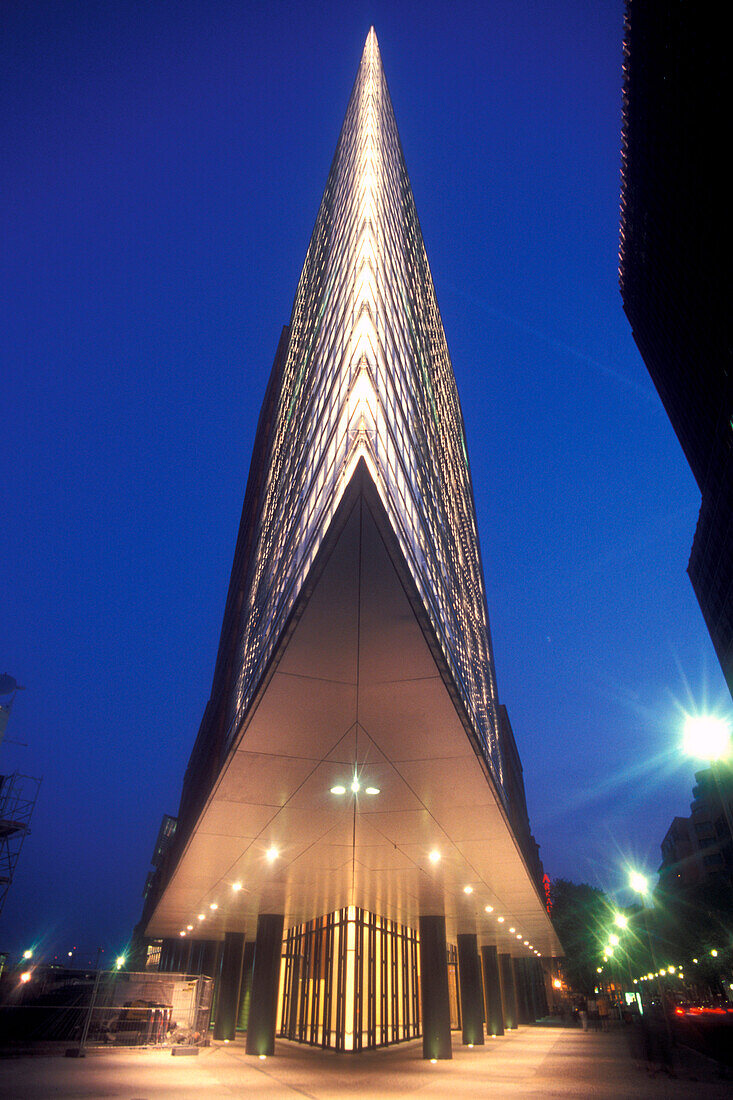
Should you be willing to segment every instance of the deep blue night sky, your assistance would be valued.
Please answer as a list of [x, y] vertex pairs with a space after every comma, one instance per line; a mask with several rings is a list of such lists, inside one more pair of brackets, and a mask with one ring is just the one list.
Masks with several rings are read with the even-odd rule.
[[465, 413], [500, 694], [508, 708], [524, 765], [530, 814], [548, 873], [618, 889], [627, 857], [657, 868], [660, 842], [674, 815], [688, 812], [694, 766], [677, 752], [680, 707], [723, 706], [731, 701], [685, 572], [700, 496], [623, 316], [617, 279], [622, 57], [622, 1], [235, 3], [211, 0], [6, 0], [0, 29], [2, 309], [2, 515], [0, 669], [23, 682], [0, 753], [0, 770], [44, 776], [37, 810], [0, 926], [0, 950], [18, 951], [33, 941], [52, 955], [75, 946], [85, 962], [99, 942], [113, 956], [123, 947], [140, 912], [141, 894], [161, 814], [176, 813], [183, 773], [208, 696], [256, 421], [281, 327], [287, 319], [367, 30], [376, 27]]

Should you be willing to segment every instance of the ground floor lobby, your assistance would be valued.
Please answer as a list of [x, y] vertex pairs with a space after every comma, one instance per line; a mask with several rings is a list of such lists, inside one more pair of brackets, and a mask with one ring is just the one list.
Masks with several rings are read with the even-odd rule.
[[216, 974], [213, 1009], [213, 1039], [230, 1042], [245, 1030], [247, 1053], [272, 1058], [276, 1037], [328, 1049], [347, 1056], [422, 1038], [422, 1057], [430, 1061], [452, 1059], [452, 1034], [459, 1029], [463, 1046], [482, 1046], [485, 1032], [490, 1039], [547, 1016], [552, 961], [500, 952], [496, 945], [480, 945], [476, 933], [458, 934], [454, 943], [448, 942], [444, 916], [420, 916], [416, 930], [351, 906], [286, 930], [282, 914], [259, 914], [255, 939], [247, 939], [244, 933], [227, 932], [223, 941], [163, 940], [157, 959], [160, 971]]
[[416, 1096], [459, 1100], [491, 1094], [492, 1100], [515, 1100], [528, 1097], [611, 1100], [662, 1100], [705, 1095], [706, 1100], [722, 1100], [730, 1096], [731, 1081], [720, 1080], [714, 1068], [679, 1051], [674, 1078], [652, 1073], [634, 1058], [626, 1031], [619, 1029], [605, 1033], [537, 1026], [521, 1027], [476, 1049], [463, 1047], [460, 1033], [453, 1033], [453, 1059], [432, 1064], [424, 1060], [419, 1039], [352, 1057], [277, 1039], [274, 1058], [262, 1060], [246, 1056], [244, 1039], [203, 1049], [197, 1057], [172, 1058], [169, 1050], [90, 1051], [84, 1060], [64, 1058], [62, 1050], [56, 1055], [3, 1058], [0, 1070], [0, 1100], [48, 1100], [97, 1100], [101, 1097], [144, 1097], [149, 1100], [216, 1100], [245, 1095], [257, 1100], [309, 1097], [313, 1100], [345, 1100], [350, 1097], [402, 1100]]

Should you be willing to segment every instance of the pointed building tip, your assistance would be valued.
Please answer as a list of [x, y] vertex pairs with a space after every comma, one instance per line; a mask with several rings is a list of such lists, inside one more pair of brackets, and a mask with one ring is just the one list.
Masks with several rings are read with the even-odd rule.
[[371, 50], [375, 49], [379, 53], [379, 46], [374, 26], [371, 25], [365, 42], [364, 51], [364, 56]]

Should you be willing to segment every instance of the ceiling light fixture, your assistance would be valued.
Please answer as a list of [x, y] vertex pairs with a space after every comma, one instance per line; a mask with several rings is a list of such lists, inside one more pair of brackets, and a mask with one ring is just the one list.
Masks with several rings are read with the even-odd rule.
[[368, 795], [377, 795], [381, 792], [379, 788], [370, 786], [371, 787], [367, 787], [365, 793]]
[[241, 891], [242, 887], [242, 883], [239, 881], [232, 883], [232, 891], [237, 892]]
[[486, 906], [485, 907], [485, 912], [490, 913], [494, 912], [493, 911], [493, 906], [489, 905], [488, 905]]
[[345, 794], [346, 790], [345, 786], [341, 785], [335, 785], [330, 789], [332, 794], [337, 795], [341, 795]]
[[429, 854], [429, 858], [432, 863], [436, 863], [440, 861], [441, 855], [439, 851], [434, 849]]
[[471, 894], [473, 891], [473, 887], [469, 885], [465, 885], [462, 891], [466, 894]]
[[266, 857], [269, 862], [274, 862], [278, 857], [279, 853], [277, 847], [271, 846], [266, 853]]

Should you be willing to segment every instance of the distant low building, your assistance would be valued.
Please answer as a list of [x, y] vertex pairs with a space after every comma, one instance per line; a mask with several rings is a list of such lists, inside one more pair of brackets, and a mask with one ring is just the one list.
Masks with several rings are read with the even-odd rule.
[[733, 813], [733, 767], [718, 762], [711, 768], [696, 771], [690, 817], [675, 817], [662, 843], [662, 863], [659, 869], [660, 885], [668, 887], [676, 886], [687, 887], [713, 881], [733, 885], [733, 839], [728, 821]]

